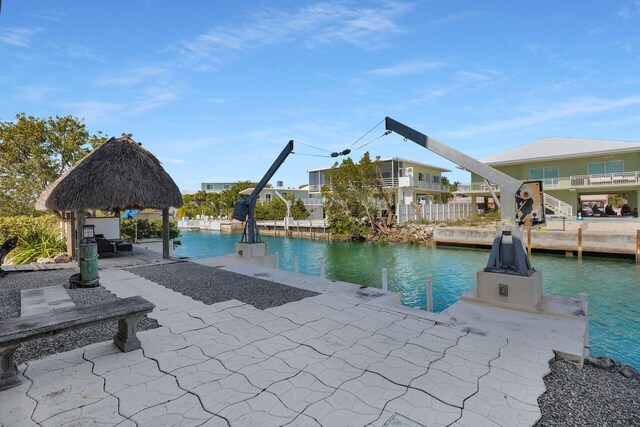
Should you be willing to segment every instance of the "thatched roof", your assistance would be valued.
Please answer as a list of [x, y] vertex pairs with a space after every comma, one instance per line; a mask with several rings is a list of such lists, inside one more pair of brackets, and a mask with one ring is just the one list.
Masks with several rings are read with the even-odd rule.
[[66, 171], [41, 194], [36, 205], [37, 210], [48, 210], [61, 212], [98, 209], [103, 210], [152, 208], [159, 209], [182, 206], [182, 196], [176, 184], [162, 167], [158, 159], [129, 136], [124, 134], [119, 138], [111, 138], [103, 144]]

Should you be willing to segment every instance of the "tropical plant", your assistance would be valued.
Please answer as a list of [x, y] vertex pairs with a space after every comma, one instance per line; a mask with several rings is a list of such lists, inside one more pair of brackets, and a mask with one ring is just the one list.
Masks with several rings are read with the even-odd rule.
[[[135, 241], [135, 239], [158, 238], [162, 238], [162, 220], [152, 220], [144, 219], [140, 220], [128, 219], [121, 219], [121, 237], [126, 240], [131, 241]], [[175, 240], [181, 236], [176, 221], [170, 221], [169, 228], [169, 238], [174, 240], [174, 246], [180, 245], [180, 240]]]
[[359, 162], [355, 163], [351, 158], [344, 159], [340, 165], [336, 164], [327, 174], [327, 182], [332, 183], [322, 187], [321, 192], [325, 200], [325, 210], [329, 223], [329, 230], [335, 235], [351, 238], [359, 238], [367, 234], [389, 234], [393, 225], [393, 197], [385, 187], [380, 168], [380, 162], [379, 157], [372, 161], [367, 151]]
[[24, 234], [18, 236], [18, 245], [9, 255], [6, 261], [9, 264], [26, 264], [34, 262], [40, 258], [52, 258], [57, 255], [66, 251], [66, 243], [60, 236], [59, 231], [52, 227], [45, 222], [35, 222], [25, 225]]
[[[286, 203], [279, 198], [274, 198], [267, 202], [263, 203], [258, 203], [255, 208], [255, 219], [259, 221], [268, 220], [282, 220], [287, 214]], [[309, 213], [301, 199], [295, 199], [295, 195], [283, 196], [292, 203], [291, 210], [291, 216], [297, 220], [308, 218]]]

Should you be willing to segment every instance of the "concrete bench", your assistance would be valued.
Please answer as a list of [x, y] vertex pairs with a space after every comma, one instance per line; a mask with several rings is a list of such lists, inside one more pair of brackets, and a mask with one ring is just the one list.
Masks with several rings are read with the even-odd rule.
[[141, 343], [136, 335], [136, 327], [140, 317], [152, 311], [155, 305], [139, 296], [136, 296], [88, 306], [58, 309], [35, 315], [0, 321], [0, 390], [12, 387], [20, 382], [20, 376], [14, 358], [14, 353], [22, 342], [107, 321], [118, 320], [118, 331], [114, 337], [114, 344], [124, 352], [135, 350], [141, 348]]

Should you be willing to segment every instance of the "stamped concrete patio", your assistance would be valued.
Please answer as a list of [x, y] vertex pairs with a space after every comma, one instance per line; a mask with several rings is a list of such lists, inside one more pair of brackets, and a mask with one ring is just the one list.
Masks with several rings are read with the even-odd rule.
[[119, 297], [140, 295], [157, 305], [151, 315], [163, 327], [139, 333], [143, 349], [121, 354], [111, 342], [99, 343], [22, 365], [23, 384], [0, 393], [0, 424], [10, 426], [116, 425], [120, 426], [317, 425], [334, 426], [383, 425], [395, 416], [393, 425], [462, 426], [502, 426], [533, 425], [541, 415], [536, 398], [545, 391], [543, 376], [548, 373], [553, 351], [512, 339], [476, 334], [401, 311], [326, 293], [262, 311], [236, 300], [206, 305], [124, 270], [101, 271], [101, 284]]

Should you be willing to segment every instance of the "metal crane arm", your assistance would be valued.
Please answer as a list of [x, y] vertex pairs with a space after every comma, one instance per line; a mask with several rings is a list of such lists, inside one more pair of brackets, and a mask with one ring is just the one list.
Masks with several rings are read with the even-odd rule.
[[261, 242], [255, 218], [255, 206], [259, 195], [266, 185], [286, 159], [293, 151], [294, 141], [290, 140], [274, 162], [246, 200], [238, 200], [234, 206], [233, 218], [245, 222], [244, 230], [241, 242], [246, 243], [257, 243]]
[[293, 152], [294, 145], [294, 141], [290, 140], [274, 162], [250, 195], [247, 200], [247, 203], [254, 207], [260, 193], [268, 183], [273, 176], [284, 162], [289, 155]]
[[515, 196], [522, 185], [521, 182], [475, 159], [434, 139], [415, 130], [387, 116], [385, 120], [386, 129], [394, 132], [422, 146], [469, 171], [481, 176], [487, 180], [500, 186], [501, 192], [500, 211], [502, 221], [507, 224], [514, 224], [515, 220], [516, 199]]

